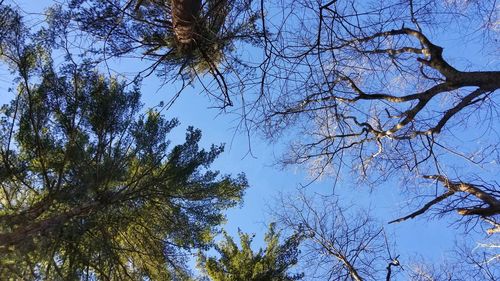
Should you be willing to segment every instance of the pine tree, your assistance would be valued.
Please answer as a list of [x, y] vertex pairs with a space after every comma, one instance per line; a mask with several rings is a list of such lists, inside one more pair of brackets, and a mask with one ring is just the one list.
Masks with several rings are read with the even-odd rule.
[[[131, 54], [138, 55], [153, 62], [150, 68], [146, 69], [144, 73], [150, 73], [156, 69], [161, 76], [180, 77], [190, 82], [207, 73], [211, 75], [223, 95], [218, 97], [226, 105], [232, 104], [228, 96], [229, 86], [226, 80], [227, 71], [233, 71], [242, 66], [240, 60], [233, 55], [236, 50], [236, 42], [244, 42], [256, 45], [261, 37], [257, 25], [258, 13], [252, 10], [252, 0], [141, 0], [135, 1], [113, 0], [71, 0], [68, 10], [53, 9], [51, 22], [56, 29], [70, 24], [67, 19], [73, 19], [77, 24], [76, 28], [72, 27], [67, 29], [79, 29], [90, 35], [98, 43], [92, 45], [94, 53], [100, 55], [105, 53], [107, 57], [120, 57]], [[241, 75], [241, 68], [237, 70]], [[104, 48], [100, 47], [104, 42]]]
[[255, 252], [251, 248], [253, 237], [248, 234], [239, 231], [241, 249], [236, 243], [227, 233], [224, 233], [224, 239], [216, 248], [220, 258], [208, 257], [202, 254], [199, 255], [199, 264], [210, 280], [215, 281], [287, 281], [300, 280], [303, 274], [291, 274], [287, 272], [298, 262], [297, 257], [299, 253], [298, 246], [301, 239], [300, 235], [293, 235], [280, 244], [280, 234], [276, 232], [275, 225], [271, 224], [265, 238], [266, 248]]
[[1, 108], [0, 131], [0, 280], [184, 280], [190, 277], [185, 265], [185, 250], [208, 247], [219, 225], [224, 219], [223, 211], [239, 202], [247, 185], [244, 175], [233, 177], [209, 170], [209, 166], [223, 150], [223, 146], [212, 146], [208, 151], [198, 147], [202, 132], [189, 127], [184, 144], [172, 146], [166, 138], [171, 130], [179, 124], [177, 120], [167, 120], [154, 110], [141, 111], [139, 84], [130, 87], [115, 78], [106, 78], [86, 64], [66, 63], [57, 71], [48, 51], [37, 45], [22, 44], [22, 40], [15, 42], [2, 41], [1, 54], [18, 76], [14, 100]]

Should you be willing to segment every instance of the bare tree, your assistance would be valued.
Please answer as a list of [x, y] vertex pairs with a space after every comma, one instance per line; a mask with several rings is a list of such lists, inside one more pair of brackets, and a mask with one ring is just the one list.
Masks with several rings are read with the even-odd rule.
[[489, 280], [493, 281], [500, 279], [500, 272], [498, 264], [500, 260], [498, 241], [494, 238], [490, 237], [481, 243], [474, 243], [474, 246], [468, 245], [457, 245], [456, 249], [445, 260], [438, 263], [430, 263], [423, 258], [414, 260], [404, 268], [411, 280], [419, 281], [462, 280], [480, 281]]
[[261, 93], [256, 101], [248, 102], [246, 116], [271, 139], [290, 138], [290, 149], [283, 159], [283, 164], [306, 164], [316, 175], [337, 174], [350, 169], [371, 183], [380, 183], [393, 176], [405, 178], [405, 189], [420, 199], [410, 214], [392, 222], [400, 222], [434, 210], [438, 216], [455, 210], [467, 223], [482, 218], [493, 226], [487, 233], [499, 232], [500, 188], [495, 179], [500, 158], [498, 123], [498, 90], [500, 86], [500, 74], [494, 61], [486, 65], [465, 64], [448, 57], [441, 44], [447, 41], [450, 33], [472, 32], [468, 40], [482, 39], [483, 55], [495, 52], [498, 20], [498, 9], [496, 1], [438, 1], [430, 0], [380, 1], [335, 0], [328, 1], [295, 0], [274, 5], [262, 3], [262, 14], [268, 15], [263, 22], [266, 40]]
[[291, 195], [282, 195], [273, 211], [279, 225], [286, 231], [301, 234], [303, 238], [300, 248], [299, 265], [304, 267], [305, 276], [306, 280], [412, 280], [416, 281], [489, 280], [498, 280], [500, 273], [498, 265], [500, 258], [497, 236], [491, 236], [481, 242], [471, 242], [464, 239], [456, 246], [454, 250], [443, 254], [440, 259], [432, 261], [424, 257], [415, 259], [415, 252], [408, 256], [408, 253], [396, 254], [397, 248], [390, 234], [387, 234], [380, 224], [365, 212], [356, 212], [353, 205], [346, 208], [341, 206], [338, 197], [317, 195], [313, 196], [307, 195], [301, 191], [297, 194]]
[[339, 206], [338, 200], [332, 196], [310, 197], [302, 193], [295, 195], [282, 197], [275, 214], [278, 222], [285, 230], [297, 233], [303, 233], [304, 237], [301, 248], [302, 255], [298, 258], [306, 269], [306, 278], [317, 280], [391, 280], [400, 273], [399, 256], [392, 255], [382, 227], [377, 225], [376, 221], [365, 213], [359, 212], [357, 213]]

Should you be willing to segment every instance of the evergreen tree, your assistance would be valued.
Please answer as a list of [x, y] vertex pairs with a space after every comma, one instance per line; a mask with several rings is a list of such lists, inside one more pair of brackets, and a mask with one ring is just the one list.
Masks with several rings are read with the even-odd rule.
[[297, 257], [299, 253], [298, 246], [302, 237], [297, 234], [290, 237], [281, 245], [279, 241], [280, 234], [276, 232], [275, 225], [271, 224], [265, 238], [266, 248], [254, 253], [251, 247], [253, 236], [239, 231], [241, 249], [227, 233], [224, 233], [224, 241], [215, 247], [220, 256], [220, 258], [210, 257], [200, 254], [199, 259], [200, 266], [206, 273], [210, 280], [215, 281], [287, 281], [300, 280], [303, 274], [289, 274], [288, 271], [298, 262]]
[[252, 0], [134, 0], [130, 1], [120, 0], [73, 0], [69, 2], [69, 9], [53, 13], [54, 28], [72, 24], [67, 20], [72, 18], [78, 27], [70, 29], [80, 29], [91, 36], [97, 43], [92, 46], [96, 55], [106, 54], [107, 57], [131, 55], [138, 55], [153, 62], [143, 73], [149, 74], [156, 69], [161, 76], [172, 76], [176, 79], [183, 78], [190, 82], [207, 73], [211, 75], [222, 95], [216, 95], [224, 105], [230, 105], [228, 73], [238, 68], [237, 73], [241, 74], [242, 65], [239, 58], [233, 57], [244, 42], [257, 46], [261, 33], [257, 25], [258, 13], [253, 11]]
[[18, 76], [14, 100], [1, 108], [0, 131], [0, 280], [186, 280], [189, 276], [185, 263], [187, 249], [208, 247], [219, 224], [225, 219], [222, 211], [240, 202], [247, 183], [244, 175], [232, 177], [207, 169], [223, 150], [223, 146], [213, 146], [206, 151], [197, 146], [202, 134], [199, 130], [188, 128], [184, 143], [172, 147], [166, 137], [179, 122], [175, 120], [168, 121], [153, 109], [141, 114], [139, 85], [128, 86], [115, 78], [106, 78], [85, 63], [78, 65], [70, 61], [56, 71], [50, 54], [40, 46], [25, 44], [20, 40], [1, 43], [1, 54]]

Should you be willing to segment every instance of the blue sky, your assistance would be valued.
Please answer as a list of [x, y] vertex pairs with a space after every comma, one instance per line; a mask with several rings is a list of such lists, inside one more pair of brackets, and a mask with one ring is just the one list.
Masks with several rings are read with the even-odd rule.
[[[263, 235], [273, 218], [266, 211], [273, 206], [273, 199], [281, 192], [293, 192], [302, 185], [309, 182], [308, 176], [298, 167], [291, 167], [284, 170], [272, 165], [284, 150], [284, 146], [280, 144], [270, 144], [257, 136], [249, 139], [244, 135], [234, 131], [238, 121], [237, 116], [222, 114], [216, 109], [209, 109], [212, 105], [207, 97], [202, 94], [199, 85], [188, 87], [174, 104], [165, 114], [169, 118], [177, 117], [182, 124], [172, 134], [173, 143], [182, 141], [186, 127], [191, 125], [202, 130], [203, 134], [202, 145], [207, 147], [211, 144], [226, 143], [226, 150], [212, 168], [218, 169], [223, 173], [246, 173], [250, 186], [245, 196], [243, 206], [228, 211], [228, 223], [222, 227], [235, 237], [238, 227], [245, 232], [256, 233], [255, 246], [262, 245]], [[369, 206], [384, 225], [392, 240], [397, 243], [402, 262], [417, 254], [423, 256], [428, 260], [434, 259], [439, 262], [444, 252], [452, 249], [456, 237], [460, 236], [461, 231], [450, 227], [450, 220], [444, 219], [429, 220], [423, 217], [390, 226], [384, 223], [406, 213], [398, 208], [403, 197], [396, 191], [400, 183], [391, 181], [376, 189], [370, 194], [366, 186], [358, 186], [352, 181], [347, 180], [335, 188], [345, 205], [354, 204], [361, 207]], [[176, 85], [166, 85], [160, 88], [161, 81], [153, 75], [144, 80], [142, 93], [145, 108], [155, 106], [161, 101], [168, 101], [176, 91]], [[465, 57], [479, 57], [479, 50], [471, 53], [469, 48], [452, 43], [459, 40], [452, 35], [442, 37], [439, 43], [447, 47], [446, 52], [453, 53], [455, 61], [466, 63]], [[39, 12], [53, 1], [16, 0], [15, 2], [26, 12]], [[325, 178], [312, 184], [306, 188], [306, 192], [329, 194], [333, 187], [333, 179]], [[6, 103], [10, 100], [5, 83], [9, 80], [7, 72], [3, 71], [0, 76], [1, 82], [0, 104]], [[138, 67], [137, 62], [117, 61], [114, 67], [117, 71], [132, 72]], [[253, 155], [248, 155], [248, 146], [250, 140]]]

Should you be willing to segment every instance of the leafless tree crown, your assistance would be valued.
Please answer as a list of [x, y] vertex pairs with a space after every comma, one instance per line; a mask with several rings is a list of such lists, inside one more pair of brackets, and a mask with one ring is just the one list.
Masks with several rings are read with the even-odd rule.
[[[382, 182], [394, 175], [406, 179], [405, 188], [416, 186], [416, 195], [426, 198], [412, 214], [393, 221], [399, 222], [433, 210], [439, 214], [456, 211], [465, 218], [482, 217], [493, 226], [488, 233], [499, 232], [500, 195], [499, 184], [494, 180], [500, 158], [498, 123], [498, 90], [500, 86], [500, 73], [496, 62], [485, 63], [484, 59], [495, 52], [498, 33], [498, 8], [495, 1], [444, 1], [422, 0], [394, 1], [367, 1], [345, 0], [321, 1], [296, 0], [278, 7], [263, 4], [265, 39], [265, 60], [262, 66], [263, 74], [260, 92], [257, 102], [246, 106], [251, 109], [246, 116], [271, 139], [290, 137], [290, 149], [283, 159], [283, 164], [305, 164], [315, 175], [336, 174], [349, 169], [372, 183]], [[464, 44], [481, 38], [479, 54], [467, 54], [472, 63], [466, 64], [450, 56], [450, 37], [459, 37]], [[438, 188], [423, 188], [434, 184]]]

